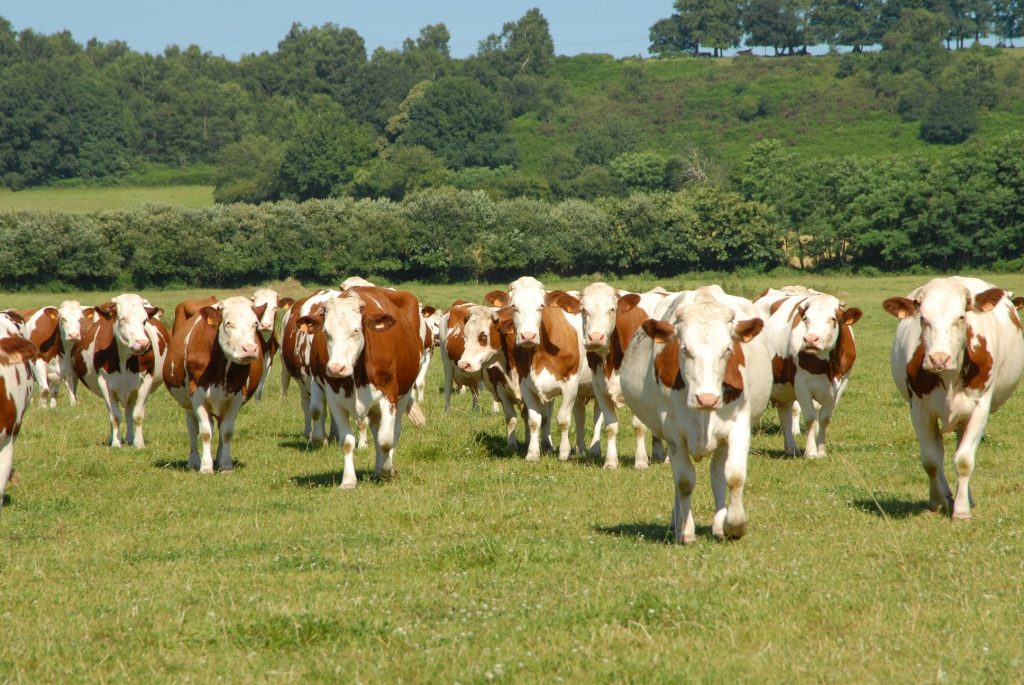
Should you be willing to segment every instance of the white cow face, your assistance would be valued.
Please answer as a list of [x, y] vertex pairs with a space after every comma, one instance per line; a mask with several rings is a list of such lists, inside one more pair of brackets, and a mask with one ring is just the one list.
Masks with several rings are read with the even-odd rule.
[[461, 370], [468, 373], [474, 373], [492, 362], [497, 353], [499, 342], [496, 338], [497, 334], [496, 329], [492, 332], [492, 327], [495, 323], [496, 309], [482, 306], [474, 306], [469, 311], [466, 321], [463, 326], [463, 332], [464, 350], [458, 364]]
[[758, 318], [736, 322], [733, 310], [723, 304], [712, 301], [698, 301], [676, 309], [676, 333], [680, 342], [679, 365], [686, 388], [688, 406], [693, 409], [710, 411], [723, 406], [723, 385], [726, 381], [727, 367], [731, 358], [736, 352], [737, 342], [747, 342], [755, 337], [763, 327], [763, 321]]
[[421, 315], [424, 322], [430, 332], [432, 345], [437, 346], [440, 342], [440, 325], [442, 314], [440, 310], [430, 306], [423, 306], [421, 309]]
[[930, 282], [913, 293], [913, 299], [897, 297], [887, 299], [883, 305], [888, 312], [899, 318], [917, 317], [921, 330], [921, 344], [925, 350], [921, 366], [928, 372], [951, 375], [958, 373], [962, 365], [968, 326], [973, 315], [990, 311], [1006, 296], [1000, 288], [992, 288], [973, 297], [968, 289], [959, 284], [937, 279]]
[[598, 282], [588, 286], [583, 290], [581, 300], [582, 328], [585, 348], [592, 351], [606, 349], [613, 333], [616, 322], [616, 311], [619, 298], [619, 294], [616, 289], [604, 283]]
[[264, 306], [254, 307], [250, 298], [242, 297], [230, 297], [215, 305], [204, 307], [199, 313], [206, 318], [207, 322], [218, 326], [217, 341], [229, 361], [236, 364], [248, 364], [260, 356], [261, 347], [258, 335], [260, 316], [263, 312]]
[[541, 282], [531, 277], [522, 277], [509, 285], [509, 299], [513, 315], [513, 320], [516, 330], [516, 345], [528, 348], [535, 347], [540, 341], [540, 331], [542, 320], [542, 312], [545, 305], [545, 291]]
[[81, 340], [82, 328], [85, 317], [81, 304], [77, 301], [63, 301], [58, 308], [59, 332], [61, 340], [76, 342]]
[[862, 312], [857, 308], [846, 309], [841, 301], [832, 296], [823, 294], [816, 294], [810, 297], [794, 311], [794, 325], [792, 329], [791, 349], [808, 352], [824, 359], [834, 349], [839, 337], [841, 324], [852, 325], [861, 318]]
[[252, 296], [250, 302], [252, 308], [259, 313], [258, 327], [261, 334], [265, 333], [270, 334], [274, 329], [279, 297], [275, 291], [270, 289], [259, 289]]
[[97, 307], [96, 312], [101, 316], [113, 321], [113, 332], [118, 343], [128, 348], [134, 356], [146, 353], [150, 349], [151, 343], [146, 327], [148, 319], [157, 315], [161, 311], [156, 307], [152, 306], [147, 301], [137, 294], [122, 294], [112, 299], [111, 303], [106, 303]]
[[299, 323], [303, 330], [313, 331], [318, 325], [322, 326], [326, 341], [328, 356], [325, 373], [332, 378], [346, 378], [353, 374], [356, 364], [365, 347], [365, 329], [369, 327], [379, 331], [387, 330], [397, 322], [390, 314], [379, 314], [371, 317], [365, 315], [365, 303], [357, 296], [353, 294], [340, 296], [327, 301], [324, 305], [321, 320], [315, 315], [301, 318]]

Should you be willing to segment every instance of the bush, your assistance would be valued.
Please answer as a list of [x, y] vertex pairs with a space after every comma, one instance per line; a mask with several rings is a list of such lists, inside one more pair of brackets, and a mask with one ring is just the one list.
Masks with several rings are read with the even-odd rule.
[[940, 90], [932, 98], [922, 120], [920, 135], [922, 139], [930, 143], [955, 144], [963, 142], [977, 129], [979, 124], [977, 106], [972, 98], [962, 92]]

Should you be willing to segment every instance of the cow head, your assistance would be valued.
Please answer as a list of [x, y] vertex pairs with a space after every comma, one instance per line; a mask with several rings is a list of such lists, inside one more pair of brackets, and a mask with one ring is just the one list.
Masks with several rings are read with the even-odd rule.
[[354, 287], [376, 287], [374, 284], [366, 279], [359, 276], [354, 276], [345, 279], [340, 285], [340, 289], [344, 291]]
[[835, 347], [839, 338], [841, 325], [852, 325], [858, 321], [863, 314], [859, 308], [848, 308], [834, 296], [823, 294], [812, 294], [792, 311], [791, 349], [809, 353], [825, 359]]
[[363, 300], [354, 293], [349, 293], [329, 300], [324, 304], [321, 312], [315, 312], [298, 320], [300, 329], [309, 332], [315, 332], [317, 328], [322, 328], [326, 341], [328, 357], [325, 371], [328, 376], [334, 378], [346, 378], [353, 374], [357, 362], [365, 347], [365, 333], [368, 328], [383, 332], [397, 323], [394, 317], [386, 313], [371, 315], [365, 313], [366, 306]]
[[259, 337], [260, 314], [263, 312], [264, 306], [255, 307], [251, 298], [236, 296], [224, 300], [215, 305], [206, 306], [200, 310], [199, 315], [203, 317], [209, 325], [217, 326], [217, 339], [222, 351], [229, 361], [236, 364], [248, 364], [260, 356], [261, 348]]
[[434, 307], [426, 305], [421, 307], [421, 316], [424, 323], [429, 331], [431, 336], [432, 346], [437, 346], [440, 342], [440, 324], [442, 312]]
[[85, 320], [85, 314], [81, 305], [78, 301], [71, 300], [61, 302], [57, 310], [59, 325], [59, 334], [62, 341], [67, 341], [76, 342], [81, 340], [82, 331], [82, 327]]
[[616, 310], [620, 296], [618, 290], [602, 282], [597, 282], [588, 286], [582, 291], [581, 305], [583, 341], [587, 350], [595, 351], [606, 350], [614, 329], [616, 321]]
[[[736, 321], [734, 311], [707, 295], [699, 295], [694, 302], [678, 307], [675, 312], [674, 332], [678, 342], [678, 364], [685, 386], [687, 406], [693, 409], [711, 411], [719, 408], [727, 401], [725, 384], [742, 387], [742, 379], [733, 379], [729, 377], [738, 373], [738, 361], [733, 355], [743, 355], [739, 344], [751, 341], [763, 329], [763, 320], [758, 318]], [[644, 329], [657, 340], [665, 338], [664, 322], [649, 320], [644, 323]], [[661, 326], [651, 325], [661, 322]]]
[[255, 311], [258, 318], [258, 329], [261, 335], [267, 340], [274, 330], [276, 315], [279, 304], [279, 297], [276, 291], [264, 288], [256, 291], [250, 299], [252, 309]]
[[884, 301], [883, 305], [887, 312], [900, 319], [915, 317], [921, 329], [920, 343], [924, 349], [922, 365], [925, 371], [942, 375], [955, 375], [961, 369], [970, 321], [976, 315], [991, 311], [1006, 296], [1002, 289], [993, 287], [974, 296], [960, 283], [946, 279], [935, 279], [913, 292], [910, 297], [891, 297]]
[[545, 291], [541, 282], [531, 277], [523, 277], [510, 284], [508, 293], [516, 334], [516, 346], [531, 348], [539, 344], [542, 314], [545, 303]]
[[114, 298], [109, 302], [96, 307], [96, 314], [113, 322], [113, 334], [119, 344], [129, 349], [133, 355], [145, 354], [151, 348], [151, 342], [146, 326], [149, 318], [157, 316], [160, 312], [159, 308], [153, 306], [147, 301], [137, 294], [123, 294]]
[[461, 370], [468, 373], [474, 373], [492, 362], [500, 347], [497, 314], [497, 309], [483, 306], [473, 306], [469, 311], [462, 332], [464, 343], [464, 350], [457, 365]]

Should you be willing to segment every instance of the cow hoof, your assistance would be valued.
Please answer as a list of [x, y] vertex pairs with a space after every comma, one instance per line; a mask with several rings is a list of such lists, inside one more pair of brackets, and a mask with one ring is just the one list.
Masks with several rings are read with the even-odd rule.
[[722, 532], [725, 539], [730, 540], [737, 540], [743, 537], [746, 531], [746, 521], [736, 524], [731, 524], [727, 519], [724, 523]]
[[814, 460], [821, 459], [825, 458], [826, 454], [823, 450], [815, 453], [805, 453], [805, 458], [810, 460]]
[[202, 474], [213, 474], [215, 470], [211, 467], [202, 467], [198, 470]]
[[339, 489], [344, 490], [352, 490], [356, 488], [356, 482], [346, 482], [344, 481], [340, 484]]
[[968, 509], [968, 511], [959, 511], [961, 512], [954, 511], [952, 515], [952, 520], [957, 521], [970, 521], [972, 517], [971, 513]]
[[540, 455], [538, 454], [527, 454], [525, 458], [525, 461], [530, 462], [539, 462], [540, 460]]
[[226, 466], [218, 467], [218, 469], [217, 469], [219, 473], [230, 473], [234, 471], [235, 470], [233, 465], [228, 465], [230, 466]]
[[618, 470], [619, 466], [618, 462], [605, 462], [603, 465], [603, 469], [610, 470]]
[[634, 470], [645, 470], [649, 468], [649, 463], [646, 461], [636, 461], [634, 465]]

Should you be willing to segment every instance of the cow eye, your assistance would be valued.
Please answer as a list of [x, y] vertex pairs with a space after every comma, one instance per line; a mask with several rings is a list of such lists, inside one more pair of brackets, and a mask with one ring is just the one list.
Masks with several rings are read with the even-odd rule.
[[480, 333], [478, 337], [478, 340], [481, 345], [486, 345], [488, 341], [487, 336], [485, 333]]
[[922, 328], [925, 328], [930, 326], [930, 324], [928, 320], [923, 317], [922, 316], [920, 321]]
[[691, 351], [687, 348], [682, 348], [683, 353], [685, 357], [689, 359], [693, 359], [694, 357]]

